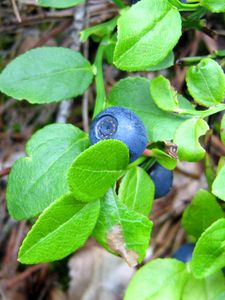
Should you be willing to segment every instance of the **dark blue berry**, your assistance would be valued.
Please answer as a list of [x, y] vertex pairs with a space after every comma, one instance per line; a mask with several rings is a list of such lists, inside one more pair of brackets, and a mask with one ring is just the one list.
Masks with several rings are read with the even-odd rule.
[[136, 3], [140, 1], [141, 0], [129, 0], [130, 5], [136, 4]]
[[130, 162], [134, 161], [142, 154], [146, 147], [148, 142], [147, 138], [147, 134], [143, 123], [135, 113], [128, 109], [121, 107], [114, 106], [106, 109], [97, 115], [91, 125], [89, 135], [91, 144], [94, 144], [102, 140], [109, 139], [114, 139], [119, 140], [125, 143], [129, 149], [130, 155]]
[[155, 186], [155, 198], [159, 198], [164, 196], [168, 194], [170, 191], [172, 187], [173, 179], [173, 172], [161, 166], [161, 165], [157, 163], [153, 165], [153, 167], [149, 170], [149, 174], [153, 181]]
[[185, 244], [183, 245], [174, 253], [172, 257], [185, 263], [190, 261], [192, 258], [193, 251], [195, 246], [194, 244]]

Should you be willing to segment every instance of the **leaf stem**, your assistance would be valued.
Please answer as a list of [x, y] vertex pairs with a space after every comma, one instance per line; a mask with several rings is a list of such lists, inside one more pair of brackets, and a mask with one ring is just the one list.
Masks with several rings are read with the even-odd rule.
[[94, 64], [93, 66], [96, 68], [96, 76], [95, 80], [96, 84], [96, 98], [95, 107], [94, 109], [93, 118], [104, 109], [106, 100], [106, 95], [104, 83], [103, 72], [103, 57], [105, 49], [108, 44], [107, 40], [109, 39], [107, 38], [108, 39], [103, 39], [98, 48]]
[[199, 117], [205, 118], [211, 115], [219, 112], [225, 110], [225, 104], [218, 104], [218, 105], [211, 107], [206, 110], [203, 111], [191, 110], [178, 109], [176, 112], [183, 115], [191, 115]]
[[184, 65], [186, 66], [187, 64], [187, 66], [195, 64], [201, 61], [202, 59], [207, 58], [213, 58], [211, 59], [221, 58], [225, 57], [225, 50], [223, 55], [223, 52], [221, 55], [221, 51], [216, 51], [212, 53], [212, 54], [204, 56], [187, 57], [181, 58], [176, 61], [176, 64]]
[[129, 169], [133, 167], [137, 166], [144, 162], [148, 157], [146, 156], [142, 156], [140, 157], [136, 160], [133, 162], [129, 164], [127, 168]]

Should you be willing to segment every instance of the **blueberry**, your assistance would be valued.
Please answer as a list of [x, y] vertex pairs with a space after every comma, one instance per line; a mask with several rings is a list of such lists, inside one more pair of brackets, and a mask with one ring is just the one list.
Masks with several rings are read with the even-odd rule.
[[140, 1], [141, 0], [129, 0], [130, 5], [136, 4], [136, 3]]
[[173, 180], [173, 172], [161, 166], [161, 165], [157, 163], [153, 165], [153, 167], [149, 170], [149, 174], [153, 181], [155, 186], [155, 198], [159, 198], [164, 196], [170, 192], [172, 186]]
[[129, 149], [130, 157], [130, 162], [134, 161], [142, 154], [146, 147], [148, 142], [147, 138], [147, 134], [143, 123], [135, 113], [128, 109], [121, 107], [114, 106], [106, 109], [97, 115], [91, 125], [89, 135], [91, 144], [94, 144], [102, 140], [107, 139], [114, 139], [119, 140], [125, 143]]
[[185, 263], [190, 261], [192, 258], [193, 251], [195, 246], [194, 244], [185, 244], [183, 245], [174, 253], [172, 257]]

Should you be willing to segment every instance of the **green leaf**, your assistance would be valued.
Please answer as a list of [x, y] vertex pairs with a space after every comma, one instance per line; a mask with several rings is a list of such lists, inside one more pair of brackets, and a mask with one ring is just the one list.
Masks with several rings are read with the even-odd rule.
[[193, 273], [196, 278], [203, 278], [212, 274], [222, 269], [225, 265], [225, 218], [221, 218], [215, 222], [209, 227], [205, 231], [201, 236], [196, 244], [193, 254], [192, 260], [191, 262], [191, 266]]
[[218, 63], [212, 59], [208, 58], [204, 58], [206, 59], [202, 59], [198, 65], [190, 67], [187, 73], [186, 79], [189, 92], [194, 99], [197, 103], [203, 106], [209, 107], [215, 105], [219, 103], [224, 99], [225, 93], [225, 76], [222, 69]]
[[3, 71], [0, 75], [0, 90], [7, 95], [19, 100], [25, 99], [32, 103], [45, 103], [56, 102], [83, 94], [90, 84], [92, 82], [93, 76], [92, 68], [89, 62], [78, 52], [69, 49], [57, 47], [43, 47], [31, 50], [21, 55], [11, 62]]
[[224, 0], [200, 0], [201, 5], [207, 8], [209, 11], [218, 13], [219, 12], [225, 12], [225, 4]]
[[148, 263], [143, 267], [135, 274], [127, 288], [124, 300], [138, 300], [136, 299], [145, 300], [178, 300], [182, 299], [181, 296], [187, 275], [185, 264], [181, 262], [174, 259], [157, 259]]
[[220, 135], [222, 143], [225, 145], [225, 115], [224, 113], [221, 121], [220, 134]]
[[212, 185], [212, 193], [220, 199], [225, 201], [225, 183], [225, 165], [222, 167], [221, 167]]
[[181, 35], [181, 17], [177, 9], [171, 6], [167, 0], [153, 0], [149, 2], [149, 0], [143, 0], [124, 12], [118, 20], [118, 41], [115, 49], [114, 58], [114, 62], [118, 69], [132, 71], [145, 70], [149, 67], [154, 66], [161, 62], [171, 51], [177, 43]]
[[61, 8], [65, 8], [74, 6], [85, 2], [85, 0], [54, 0], [37, 0], [38, 4], [41, 6], [46, 7]]
[[150, 72], [157, 71], [161, 70], [166, 69], [174, 65], [174, 53], [171, 51], [162, 61], [155, 65], [151, 67], [148, 67], [147, 70], [148, 71]]
[[71, 194], [67, 194], [57, 200], [43, 212], [23, 242], [19, 252], [19, 262], [26, 264], [35, 264], [44, 262], [48, 262], [61, 259], [70, 254], [82, 246], [83, 246], [90, 235], [98, 219], [100, 208], [100, 204], [99, 200], [87, 204], [78, 202]]
[[169, 80], [165, 78], [165, 77], [161, 75], [151, 80], [150, 91], [152, 97], [156, 105], [161, 109], [167, 111], [175, 111], [178, 107], [179, 102], [178, 101], [175, 90], [171, 87]]
[[173, 139], [176, 130], [178, 126], [188, 118], [183, 116], [176, 115], [172, 113], [166, 112], [163, 111], [156, 106], [150, 94], [150, 80], [141, 77], [137, 77], [133, 78], [131, 77], [119, 81], [116, 85], [112, 88], [108, 97], [109, 104], [115, 106], [120, 106], [128, 108], [135, 112], [140, 118], [143, 121], [148, 133], [148, 137], [150, 141], [158, 141], [169, 140]]
[[198, 118], [193, 118], [186, 121], [179, 126], [177, 130], [175, 135], [174, 142], [178, 147], [178, 156], [180, 160], [193, 161], [197, 161], [202, 160], [205, 154], [205, 150], [202, 147], [199, 142], [199, 137], [205, 134], [209, 128], [207, 123], [202, 119]]
[[154, 157], [159, 163], [160, 164], [164, 167], [170, 170], [172, 170], [176, 167], [177, 163], [177, 160], [169, 155], [163, 151], [159, 149], [156, 148], [154, 149], [155, 148], [151, 149], [151, 157]]
[[117, 140], [103, 140], [92, 146], [79, 155], [75, 160], [69, 170], [68, 175], [68, 183], [71, 190], [74, 196], [81, 201], [89, 201], [97, 199], [103, 196], [108, 190], [116, 181], [123, 173], [126, 169], [129, 161], [129, 153], [128, 149], [125, 144]]
[[198, 239], [203, 232], [214, 222], [220, 218], [225, 217], [225, 215], [222, 209], [218, 203], [217, 203], [216, 199], [212, 194], [205, 190], [199, 190], [196, 194], [191, 203], [184, 212], [182, 219], [182, 225], [188, 234], [193, 236]]
[[80, 32], [80, 38], [82, 42], [85, 42], [91, 36], [93, 36], [95, 40], [96, 38], [100, 40], [102, 38], [107, 35], [111, 34], [111, 33], [115, 28], [117, 24], [117, 17], [114, 18], [106, 22], [102, 23], [96, 25], [83, 30], [83, 31]]
[[[216, 297], [220, 295], [225, 289], [225, 280], [224, 276], [222, 272], [219, 272], [212, 275], [202, 279], [196, 279], [190, 272], [186, 282], [183, 293], [182, 294], [182, 300], [195, 300], [193, 299], [200, 300], [216, 300]], [[223, 297], [221, 300], [224, 299]]]
[[13, 166], [8, 179], [7, 194], [7, 204], [10, 214], [13, 218], [18, 220], [25, 219], [35, 216], [41, 212], [53, 201], [67, 192], [68, 188], [66, 177], [67, 172], [75, 157], [88, 147], [89, 142], [86, 134], [79, 129], [69, 124], [54, 124], [45, 127], [34, 134], [27, 144], [26, 149], [28, 157], [19, 159]]
[[118, 198], [113, 190], [109, 190], [107, 194], [101, 199], [101, 206], [99, 218], [96, 226], [94, 230], [93, 235], [100, 244], [109, 251], [121, 256], [126, 260], [129, 265], [134, 266], [138, 263], [142, 262], [146, 254], [149, 244], [150, 236], [152, 228], [152, 222], [146, 217], [132, 210], [129, 210]]
[[122, 203], [123, 203], [130, 209], [147, 216], [149, 215], [153, 203], [155, 190], [154, 185], [148, 174], [142, 168], [138, 167], [134, 167], [129, 170], [123, 178], [120, 185], [119, 192], [119, 197]]
[[204, 168], [205, 174], [207, 181], [209, 189], [210, 190], [212, 189], [212, 185], [214, 180], [215, 180], [216, 175], [214, 163], [212, 157], [208, 154], [206, 152], [205, 159], [205, 163]]

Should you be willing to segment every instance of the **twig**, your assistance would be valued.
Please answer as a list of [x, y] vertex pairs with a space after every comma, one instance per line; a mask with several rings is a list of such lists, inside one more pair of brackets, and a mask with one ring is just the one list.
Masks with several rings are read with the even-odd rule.
[[6, 167], [8, 168], [5, 168], [1, 170], [0, 171], [0, 177], [3, 177], [9, 174], [11, 169], [11, 167]]
[[44, 268], [48, 268], [48, 264], [38, 264], [40, 265], [35, 265], [26, 269], [25, 271], [15, 276], [11, 279], [7, 280], [5, 283], [5, 287], [7, 288], [11, 288], [19, 282], [24, 280], [28, 277], [33, 273]]
[[18, 22], [21, 23], [22, 21], [18, 8], [16, 3], [15, 0], [11, 0], [14, 13], [16, 17]]

